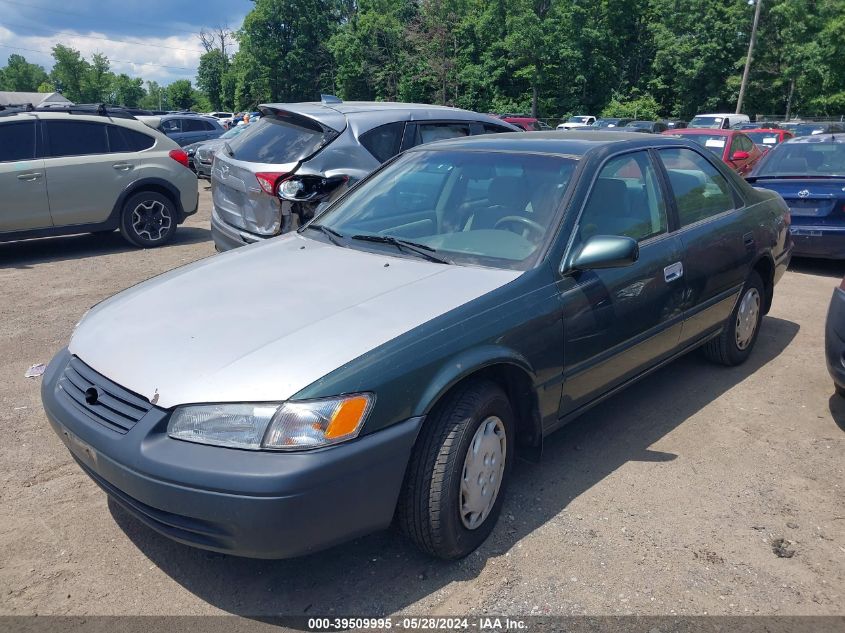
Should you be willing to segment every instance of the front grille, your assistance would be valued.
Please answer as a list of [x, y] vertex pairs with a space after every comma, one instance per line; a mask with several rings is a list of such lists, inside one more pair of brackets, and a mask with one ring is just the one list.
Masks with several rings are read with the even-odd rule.
[[[130, 430], [152, 407], [149, 401], [112, 382], [89, 367], [76, 357], [72, 357], [57, 384], [57, 397], [63, 398], [68, 404], [74, 407], [91, 420], [123, 435]], [[86, 398], [86, 392], [93, 388], [97, 393], [96, 402], [91, 405]]]

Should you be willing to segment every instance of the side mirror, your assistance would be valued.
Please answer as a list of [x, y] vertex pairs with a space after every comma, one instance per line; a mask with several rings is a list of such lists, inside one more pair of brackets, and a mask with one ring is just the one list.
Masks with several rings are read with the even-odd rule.
[[637, 242], [630, 237], [620, 236], [597, 235], [589, 238], [581, 247], [565, 270], [587, 270], [616, 268], [630, 266], [638, 260], [639, 254], [639, 248]]
[[733, 153], [731, 157], [731, 161], [746, 160], [750, 157], [749, 152], [740, 150]]

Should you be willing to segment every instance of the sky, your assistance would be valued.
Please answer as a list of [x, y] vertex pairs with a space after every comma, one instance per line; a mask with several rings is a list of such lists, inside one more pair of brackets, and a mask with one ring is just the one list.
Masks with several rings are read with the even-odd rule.
[[89, 62], [93, 53], [100, 52], [109, 58], [113, 72], [167, 84], [178, 79], [195, 79], [198, 62], [203, 50], [197, 35], [202, 28], [228, 27], [234, 30], [239, 28], [253, 4], [251, 0], [124, 0], [118, 2], [104, 2], [100, 0], [0, 0], [0, 66], [4, 66], [9, 55], [17, 53], [49, 71], [52, 66], [51, 48], [57, 43], [79, 50]]

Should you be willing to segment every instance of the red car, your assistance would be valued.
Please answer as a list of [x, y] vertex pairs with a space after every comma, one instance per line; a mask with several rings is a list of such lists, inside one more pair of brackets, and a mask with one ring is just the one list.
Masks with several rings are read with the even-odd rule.
[[759, 128], [755, 129], [742, 130], [762, 151], [764, 154], [775, 146], [785, 141], [794, 137], [793, 133], [787, 130], [781, 129], [774, 129]]
[[539, 131], [543, 128], [538, 119], [531, 117], [502, 116], [501, 119], [526, 131]]
[[701, 129], [668, 130], [662, 135], [676, 136], [697, 142], [717, 155], [732, 169], [742, 175], [748, 174], [764, 153], [761, 149], [757, 147], [745, 132], [727, 129]]

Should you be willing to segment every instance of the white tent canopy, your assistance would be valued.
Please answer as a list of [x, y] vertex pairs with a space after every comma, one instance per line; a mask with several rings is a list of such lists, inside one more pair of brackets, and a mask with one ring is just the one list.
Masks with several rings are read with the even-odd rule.
[[50, 93], [14, 92], [6, 92], [0, 91], [0, 106], [19, 105], [31, 104], [37, 106], [43, 103], [73, 103], [59, 93], [54, 92]]

